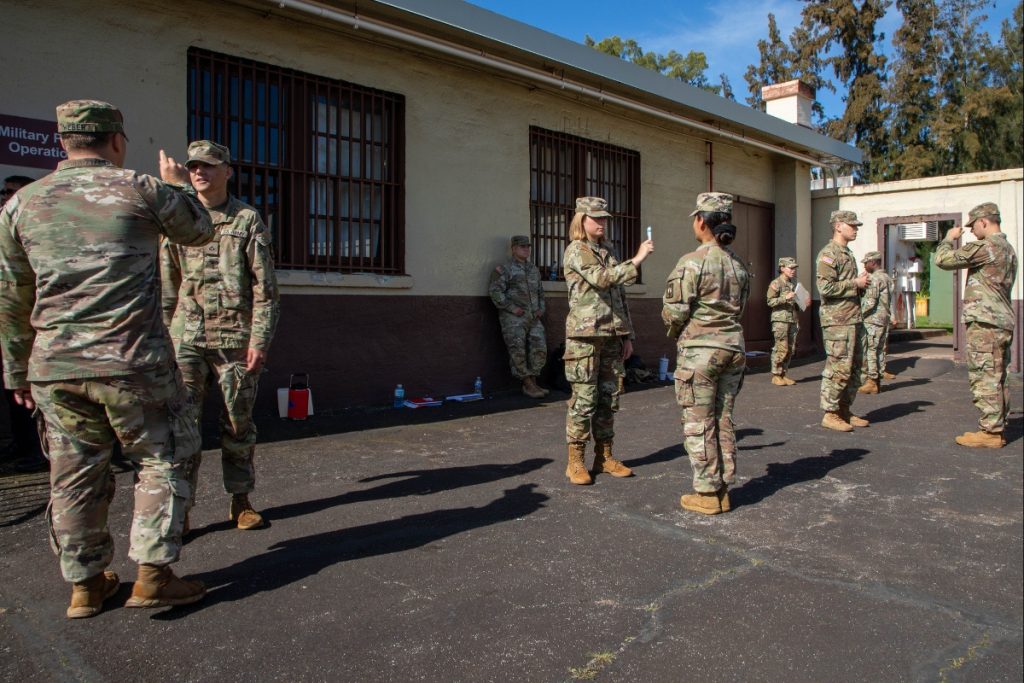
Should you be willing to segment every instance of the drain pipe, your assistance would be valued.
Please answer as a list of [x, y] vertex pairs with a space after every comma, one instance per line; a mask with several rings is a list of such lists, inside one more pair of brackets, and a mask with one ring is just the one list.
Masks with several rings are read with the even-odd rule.
[[566, 79], [557, 77], [541, 70], [522, 66], [510, 61], [423, 34], [394, 26], [381, 21], [357, 15], [303, 0], [268, 0], [281, 9], [289, 8], [342, 24], [355, 30], [364, 30], [443, 54], [547, 85], [560, 90], [568, 90], [597, 100], [602, 103], [609, 102], [633, 111], [645, 114], [722, 138], [752, 146], [816, 166], [822, 163], [820, 159], [773, 144], [757, 140], [660, 109]]

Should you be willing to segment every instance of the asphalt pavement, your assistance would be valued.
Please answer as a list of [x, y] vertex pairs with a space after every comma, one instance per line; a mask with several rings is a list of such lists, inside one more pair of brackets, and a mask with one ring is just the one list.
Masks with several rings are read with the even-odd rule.
[[673, 391], [668, 383], [638, 386], [623, 396], [615, 451], [637, 474], [628, 480], [599, 476], [592, 487], [573, 487], [565, 481], [564, 398], [557, 393], [542, 402], [505, 394], [482, 402], [413, 411], [358, 411], [296, 423], [266, 423], [257, 453], [258, 487], [251, 499], [271, 523], [267, 529], [244, 532], [230, 527], [216, 451], [206, 451], [192, 536], [175, 571], [207, 582], [209, 596], [192, 607], [155, 610], [125, 609], [135, 568], [126, 556], [133, 473], [121, 472], [110, 519], [122, 589], [94, 619], [69, 621], [64, 616], [69, 594], [49, 547], [42, 511], [46, 497], [45, 474], [0, 476], [0, 678], [9, 681], [755, 681], [1022, 681], [1022, 660], [1022, 428], [1020, 376], [1013, 377], [1014, 406], [1006, 449], [973, 451], [953, 444], [954, 435], [977, 428], [964, 368], [952, 363], [949, 337], [892, 344], [890, 367], [899, 373], [878, 396], [859, 396], [854, 409], [872, 424], [849, 435], [821, 429], [818, 402], [820, 359], [805, 360], [792, 370], [795, 387], [773, 387], [765, 370], [749, 373], [736, 405], [740, 479], [732, 491], [733, 512], [708, 518], [679, 509], [679, 496], [692, 488]]

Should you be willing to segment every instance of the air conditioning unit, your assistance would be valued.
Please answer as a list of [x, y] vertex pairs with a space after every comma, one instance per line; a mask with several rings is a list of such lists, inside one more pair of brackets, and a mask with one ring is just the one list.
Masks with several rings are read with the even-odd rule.
[[921, 222], [905, 224], [901, 224], [897, 225], [898, 237], [901, 241], [938, 241], [939, 237], [939, 226], [937, 221], [929, 221], [927, 222]]

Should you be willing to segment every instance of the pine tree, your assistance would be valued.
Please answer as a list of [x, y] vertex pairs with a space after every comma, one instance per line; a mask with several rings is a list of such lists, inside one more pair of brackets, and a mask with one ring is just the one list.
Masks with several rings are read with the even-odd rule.
[[765, 105], [761, 96], [761, 90], [765, 86], [794, 80], [794, 64], [798, 56], [781, 37], [774, 14], [768, 13], [768, 37], [757, 42], [760, 61], [757, 66], [749, 65], [744, 75], [750, 95], [745, 100], [753, 108], [765, 111]]
[[1024, 166], [1024, 74], [1022, 63], [1022, 51], [1024, 47], [1024, 34], [1021, 27], [1024, 22], [1024, 2], [1018, 2], [1011, 19], [1003, 20], [999, 43], [990, 47], [987, 51], [986, 61], [989, 65], [992, 89], [989, 94], [992, 99], [993, 115], [988, 133], [979, 153], [979, 166], [989, 170], [1004, 169]]

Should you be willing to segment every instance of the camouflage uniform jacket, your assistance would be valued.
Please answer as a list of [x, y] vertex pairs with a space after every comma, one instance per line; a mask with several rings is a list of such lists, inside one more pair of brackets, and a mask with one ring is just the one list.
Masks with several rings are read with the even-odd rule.
[[26, 389], [29, 382], [121, 376], [162, 366], [172, 359], [170, 341], [161, 319], [158, 300], [160, 284], [157, 262], [161, 235], [182, 243], [203, 244], [211, 238], [210, 218], [191, 190], [169, 185], [153, 177], [117, 167], [99, 158], [61, 161], [55, 172], [24, 188], [0, 210], [0, 345], [4, 362], [4, 380], [8, 389]]
[[889, 325], [891, 320], [891, 300], [893, 289], [892, 278], [882, 269], [880, 268], [869, 275], [868, 284], [861, 298], [861, 310], [864, 323], [879, 326]]
[[1003, 233], [994, 233], [983, 239], [970, 242], [954, 250], [951, 240], [943, 240], [936, 249], [935, 264], [946, 270], [968, 269], [966, 286], [964, 291], [962, 319], [964, 323], [977, 322], [988, 324], [1006, 330], [1014, 330], [1014, 315], [1011, 303], [1011, 291], [1017, 272], [1018, 263], [1016, 254]]
[[820, 252], [816, 260], [816, 280], [818, 289], [822, 297], [820, 308], [821, 327], [856, 324], [862, 321], [860, 299], [855, 281], [858, 276], [858, 271], [855, 257], [850, 249], [831, 240]]
[[740, 320], [749, 296], [750, 276], [744, 264], [730, 249], [714, 244], [704, 244], [694, 251], [683, 256], [669, 275], [663, 300], [662, 318], [668, 329], [667, 335], [677, 339], [677, 347], [711, 347], [743, 352], [745, 347]]
[[497, 266], [490, 276], [489, 295], [494, 304], [500, 311], [514, 316], [514, 311], [520, 307], [527, 313], [523, 318], [531, 319], [540, 318], [545, 313], [545, 302], [540, 270], [531, 262], [527, 261], [522, 263], [514, 258], [509, 258], [504, 264]]
[[784, 275], [780, 275], [770, 283], [767, 292], [767, 304], [771, 310], [770, 322], [779, 322], [794, 323], [798, 322], [798, 307], [794, 298], [787, 300], [784, 295], [791, 292], [795, 292], [795, 283]]
[[164, 320], [176, 341], [207, 348], [251, 348], [265, 351], [269, 349], [279, 316], [279, 296], [270, 243], [270, 234], [256, 210], [231, 196], [225, 205], [210, 209], [216, 238], [204, 247], [185, 247], [164, 242], [161, 250], [162, 298]]
[[624, 286], [635, 282], [638, 276], [637, 267], [630, 261], [621, 264], [609, 247], [586, 240], [573, 240], [566, 249], [563, 258], [563, 271], [568, 290], [569, 312], [566, 321], [566, 338], [605, 336], [627, 336], [632, 338], [633, 334]]

